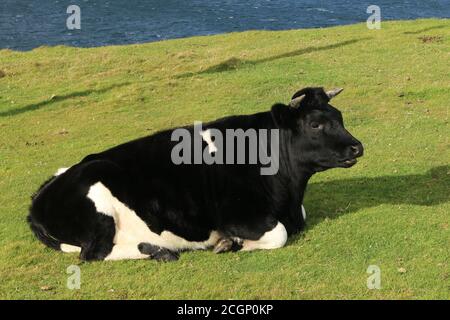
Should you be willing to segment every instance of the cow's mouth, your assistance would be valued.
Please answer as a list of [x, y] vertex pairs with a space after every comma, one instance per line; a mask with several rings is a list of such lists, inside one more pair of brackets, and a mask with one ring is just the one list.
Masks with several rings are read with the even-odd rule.
[[339, 161], [339, 162], [343, 167], [347, 168], [351, 167], [357, 163], [357, 159], [355, 158], [351, 158], [353, 159], [347, 159]]

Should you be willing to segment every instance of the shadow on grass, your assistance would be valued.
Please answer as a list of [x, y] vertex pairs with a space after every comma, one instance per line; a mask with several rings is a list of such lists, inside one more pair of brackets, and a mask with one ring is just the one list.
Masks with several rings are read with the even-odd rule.
[[306, 211], [308, 212], [306, 230], [311, 229], [325, 219], [333, 219], [342, 215], [358, 211], [365, 208], [374, 207], [383, 204], [403, 204], [427, 206], [432, 206], [450, 201], [450, 194], [449, 190], [450, 182], [450, 166], [446, 165], [433, 168], [423, 174], [414, 175], [386, 176], [371, 178], [355, 178], [321, 182], [313, 183], [309, 184], [305, 200]]
[[242, 60], [235, 57], [230, 58], [225, 61], [201, 71], [184, 73], [177, 76], [177, 78], [182, 78], [194, 76], [196, 75], [207, 74], [230, 71], [235, 70], [241, 67], [251, 66], [284, 58], [292, 57], [310, 53], [315, 52], [333, 49], [356, 43], [362, 41], [372, 39], [367, 37], [366, 38], [362, 38], [343, 41], [328, 45], [322, 46], [316, 46], [304, 48], [297, 50], [288, 52], [281, 54], [260, 59], [252, 60]]
[[88, 96], [95, 93], [98, 94], [104, 93], [111, 90], [115, 88], [121, 87], [130, 84], [128, 83], [120, 83], [122, 84], [113, 85], [97, 90], [93, 89], [75, 92], [68, 94], [60, 96], [56, 95], [47, 100], [42, 101], [34, 104], [30, 104], [20, 108], [8, 110], [0, 112], [0, 117], [14, 116], [20, 114], [36, 110], [45, 107], [54, 103], [62, 101], [73, 98], [82, 97]]
[[415, 31], [408, 31], [403, 33], [406, 34], [413, 34], [413, 35], [422, 33], [428, 31], [432, 30], [445, 28], [449, 26], [443, 25], [436, 25], [438, 26], [434, 26], [425, 28]]

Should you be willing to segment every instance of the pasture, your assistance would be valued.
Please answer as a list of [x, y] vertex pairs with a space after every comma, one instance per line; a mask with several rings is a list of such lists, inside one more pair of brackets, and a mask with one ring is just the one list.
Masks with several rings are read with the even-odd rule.
[[[0, 299], [355, 299], [450, 299], [450, 167], [449, 122], [450, 84], [450, 19], [428, 19], [412, 21], [382, 22], [382, 30], [368, 30], [364, 24], [328, 28], [271, 32], [255, 31], [173, 40], [147, 44], [93, 48], [43, 47], [28, 52], [0, 51]], [[343, 112], [346, 127], [365, 145], [365, 155], [352, 169], [336, 169], [315, 175], [306, 192], [307, 227], [304, 232], [290, 239], [286, 247], [276, 250], [216, 255], [209, 251], [184, 253], [176, 263], [160, 263], [151, 260], [81, 263], [76, 254], [65, 254], [46, 248], [34, 238], [25, 221], [31, 196], [41, 183], [59, 168], [72, 165], [88, 154], [170, 127], [210, 120], [232, 114], [248, 114], [269, 109], [274, 102], [288, 102], [292, 93], [305, 86], [344, 87], [344, 92], [331, 103]], [[69, 290], [66, 285], [69, 265], [79, 265], [81, 272], [81, 289]], [[367, 289], [367, 270], [371, 264], [381, 269], [381, 289]]]

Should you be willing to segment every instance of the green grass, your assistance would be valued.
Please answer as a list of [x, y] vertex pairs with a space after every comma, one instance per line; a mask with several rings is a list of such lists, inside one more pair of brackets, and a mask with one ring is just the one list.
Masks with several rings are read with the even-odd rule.
[[[306, 299], [411, 299], [450, 298], [449, 260], [450, 234], [450, 166], [448, 110], [450, 98], [450, 19], [384, 22], [381, 30], [368, 30], [364, 24], [330, 28], [273, 32], [257, 31], [174, 40], [148, 44], [94, 48], [44, 47], [28, 52], [0, 50], [0, 298], [47, 299], [193, 299], [197, 298]], [[76, 255], [59, 253], [46, 248], [33, 237], [25, 221], [31, 195], [41, 183], [58, 168], [74, 164], [86, 155], [168, 127], [209, 120], [231, 114], [247, 114], [269, 109], [274, 102], [287, 102], [291, 94], [302, 87], [311, 85], [346, 88], [333, 102], [343, 112], [347, 128], [365, 144], [366, 154], [352, 170], [337, 169], [316, 175], [310, 183], [305, 201], [308, 216], [306, 232], [291, 239], [286, 247], [277, 250], [216, 255], [211, 252], [193, 252], [182, 254], [178, 262], [166, 264], [150, 261], [132, 261], [81, 263]], [[68, 290], [66, 268], [73, 264], [81, 266], [81, 290]], [[368, 265], [378, 265], [381, 270], [381, 290], [369, 290], [366, 285]]]

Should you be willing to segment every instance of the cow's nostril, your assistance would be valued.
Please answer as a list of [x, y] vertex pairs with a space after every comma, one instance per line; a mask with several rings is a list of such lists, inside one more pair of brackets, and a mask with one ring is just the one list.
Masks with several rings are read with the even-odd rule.
[[350, 147], [354, 155], [356, 155], [360, 153], [360, 149], [359, 146], [355, 145], [354, 145]]

